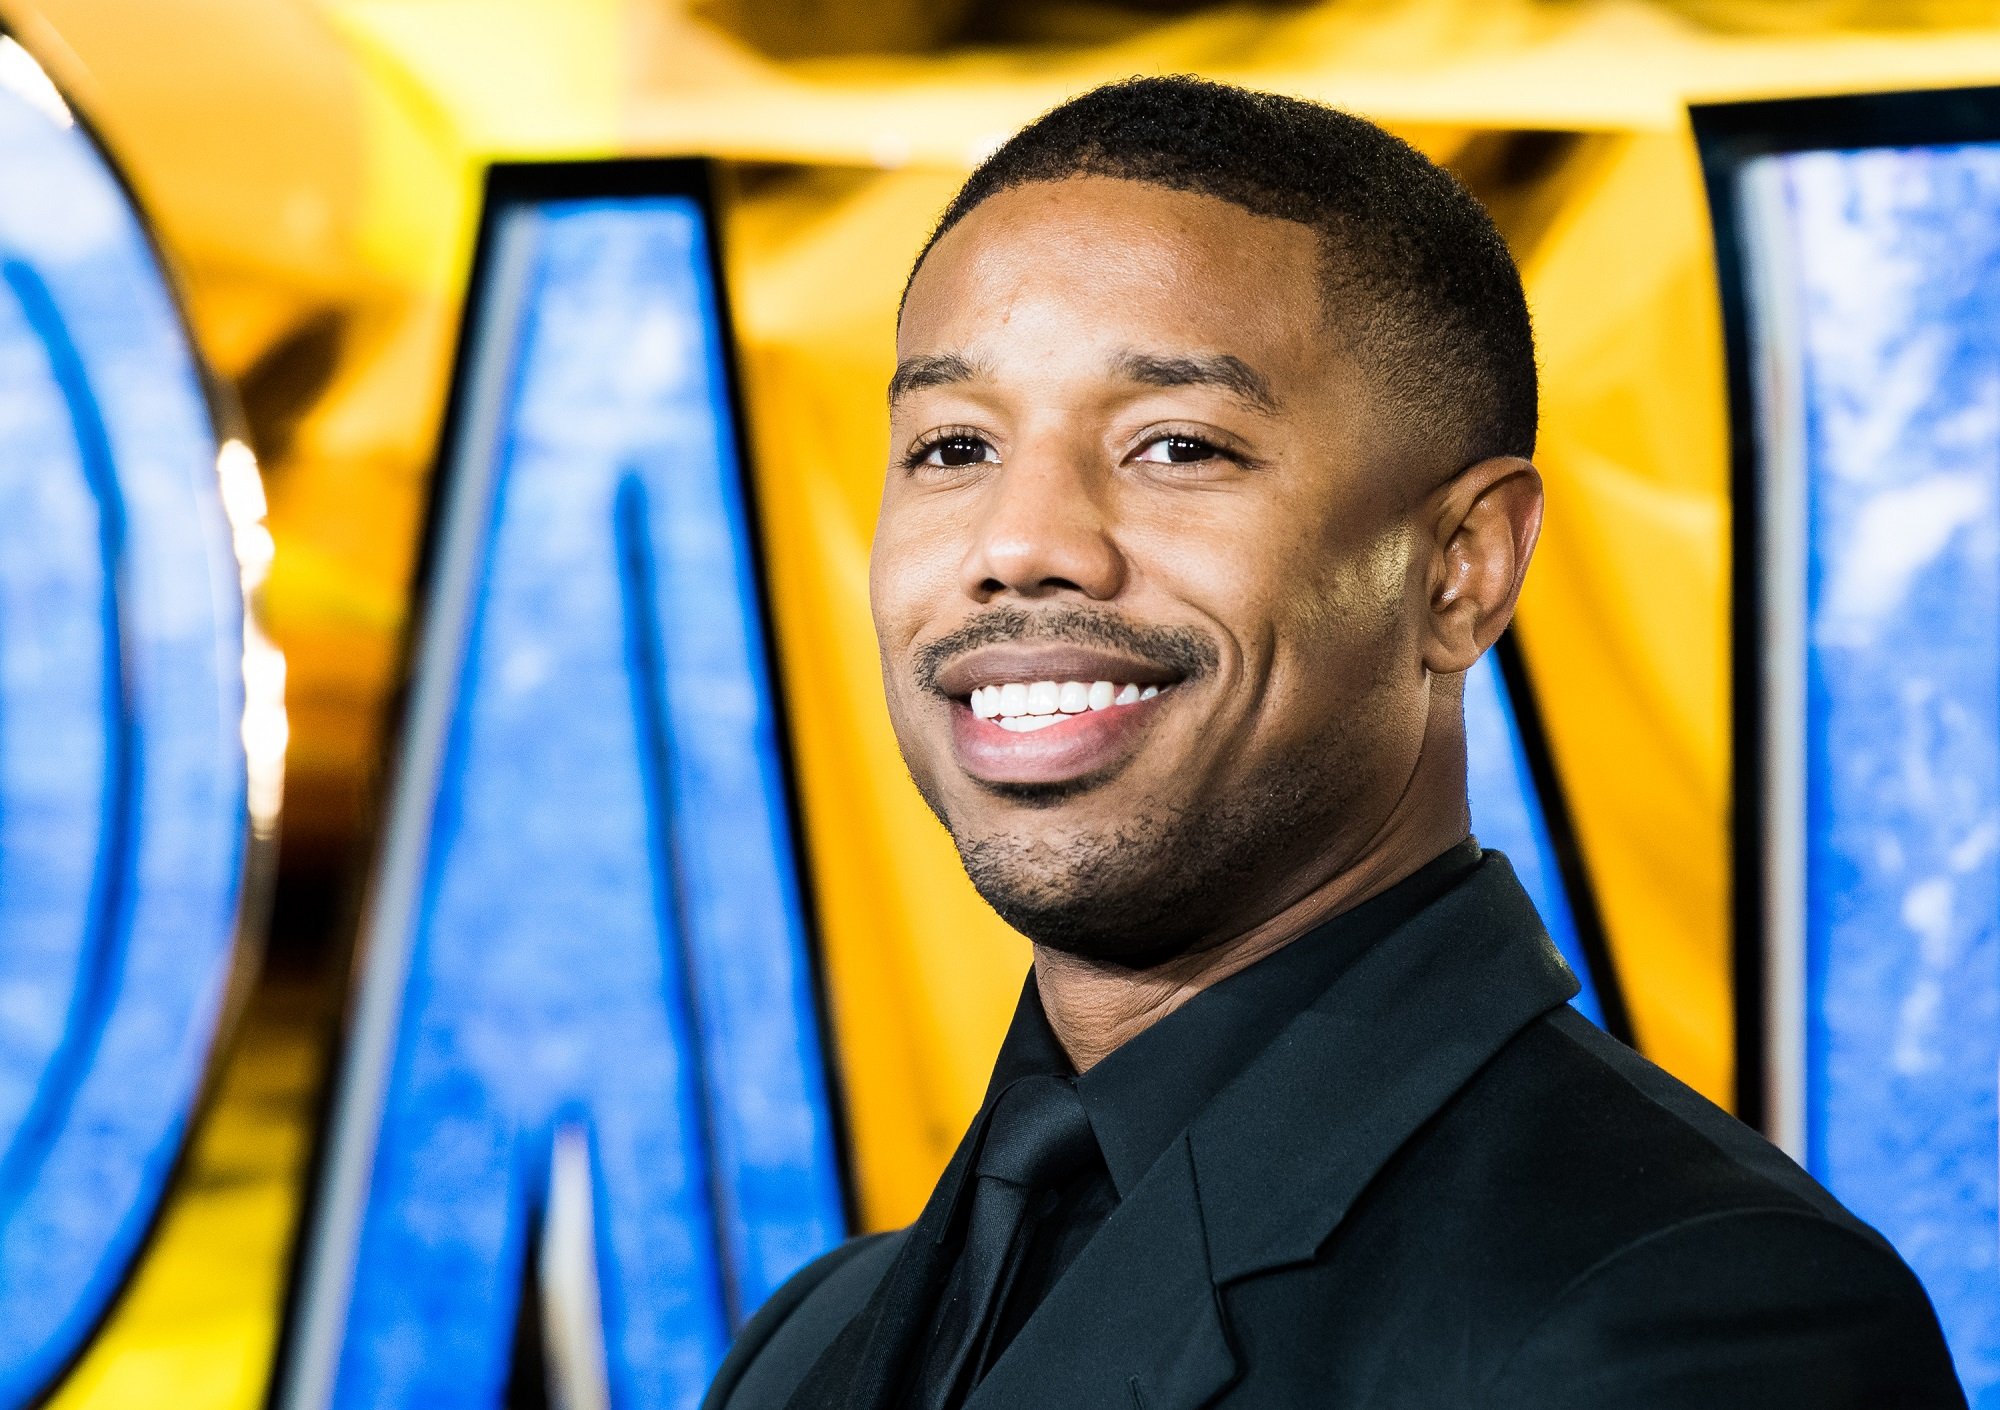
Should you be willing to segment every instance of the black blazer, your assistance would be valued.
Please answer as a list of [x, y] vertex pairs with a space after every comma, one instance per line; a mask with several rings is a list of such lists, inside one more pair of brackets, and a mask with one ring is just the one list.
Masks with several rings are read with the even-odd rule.
[[[1569, 1009], [1574, 984], [1505, 860], [1489, 855], [1463, 882], [1368, 951], [1200, 1114], [1095, 1235], [968, 1399], [967, 1410], [1195, 1410], [1198, 1406], [1600, 1410], [1878, 1410], [1965, 1405], [1927, 1295], [1890, 1246], [1762, 1139]], [[802, 1270], [744, 1329], [704, 1402], [708, 1410], [780, 1410], [904, 1253], [908, 1230], [854, 1240]], [[967, 1155], [962, 1146], [916, 1229], [932, 1228], [956, 1195]]]

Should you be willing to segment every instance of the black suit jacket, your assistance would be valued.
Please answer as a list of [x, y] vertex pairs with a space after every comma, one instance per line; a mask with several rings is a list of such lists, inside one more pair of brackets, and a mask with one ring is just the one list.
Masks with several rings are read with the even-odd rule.
[[[1928, 1297], [1892, 1248], [1761, 1138], [1582, 1019], [1566, 1005], [1576, 988], [1505, 860], [1489, 854], [1457, 887], [1370, 949], [1205, 1108], [1104, 1224], [967, 1400], [967, 1410], [1100, 1406], [1131, 1410], [1301, 1406], [1574, 1410], [1826, 1410], [1964, 1406]], [[964, 1174], [963, 1146], [915, 1229], [854, 1240], [802, 1270], [745, 1328], [705, 1401], [710, 1410], [779, 1410], [882, 1282], [951, 1208]], [[928, 1308], [889, 1309], [918, 1325]]]

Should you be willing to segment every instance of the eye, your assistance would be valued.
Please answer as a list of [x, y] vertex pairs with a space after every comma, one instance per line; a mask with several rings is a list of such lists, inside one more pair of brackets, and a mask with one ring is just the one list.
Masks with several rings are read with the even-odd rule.
[[996, 462], [999, 458], [997, 451], [983, 436], [967, 432], [952, 431], [923, 440], [913, 451], [905, 463], [911, 468], [926, 466], [957, 468], [988, 462]]
[[1216, 459], [1234, 459], [1229, 454], [1210, 442], [1189, 435], [1173, 434], [1156, 438], [1140, 448], [1133, 458], [1145, 462], [1169, 464], [1195, 464]]

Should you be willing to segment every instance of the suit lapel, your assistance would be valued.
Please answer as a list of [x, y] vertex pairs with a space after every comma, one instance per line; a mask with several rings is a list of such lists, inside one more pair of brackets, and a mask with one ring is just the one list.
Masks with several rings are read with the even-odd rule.
[[1161, 1158], [1083, 1250], [966, 1401], [965, 1410], [1040, 1410], [1052, 1404], [1104, 1406], [1125, 1410], [1197, 1410], [1235, 1377], [1236, 1359], [1226, 1335], [1212, 1278], [1193, 1168], [1185, 1141], [1178, 1141]]
[[1504, 857], [1488, 853], [1469, 878], [1365, 954], [1196, 1119], [1188, 1133], [1217, 1283], [1311, 1259], [1394, 1153], [1521, 1030], [1579, 990]]

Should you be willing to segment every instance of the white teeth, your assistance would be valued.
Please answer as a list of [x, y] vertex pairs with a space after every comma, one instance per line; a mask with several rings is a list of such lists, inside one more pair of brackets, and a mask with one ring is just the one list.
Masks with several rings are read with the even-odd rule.
[[1151, 699], [1162, 693], [1158, 686], [1118, 685], [1110, 681], [1042, 681], [1027, 683], [1019, 682], [981, 686], [971, 692], [968, 703], [975, 718], [992, 721], [1017, 733], [1034, 730], [1089, 712]]
[[1059, 713], [1047, 715], [1030, 715], [1000, 718], [997, 722], [1002, 728], [1015, 732], [1031, 732], [1060, 723], [1071, 717]]

